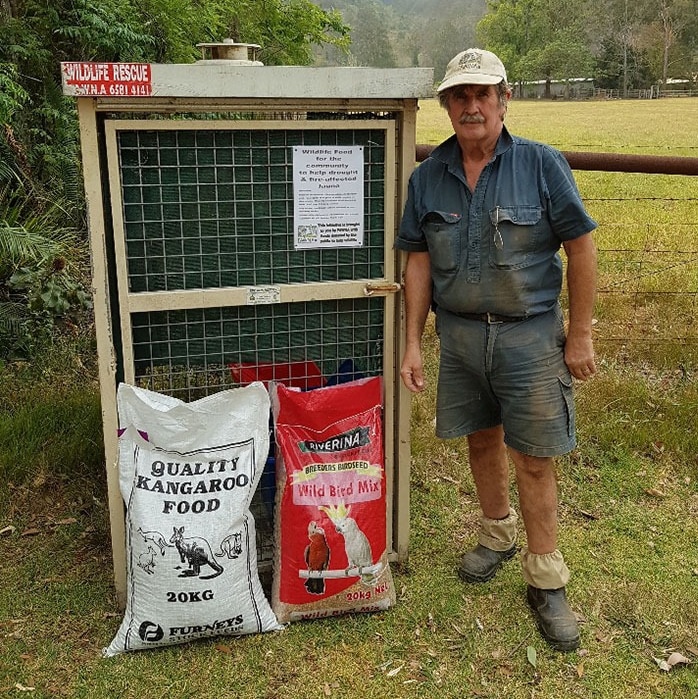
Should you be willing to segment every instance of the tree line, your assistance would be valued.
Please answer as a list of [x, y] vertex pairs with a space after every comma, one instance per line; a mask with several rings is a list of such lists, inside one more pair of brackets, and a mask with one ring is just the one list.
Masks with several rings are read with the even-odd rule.
[[504, 61], [511, 82], [592, 78], [597, 86], [617, 90], [625, 96], [632, 89], [644, 89], [654, 85], [666, 85], [671, 78], [689, 80], [698, 88], [698, 7], [695, 0], [532, 0], [349, 0], [320, 0], [321, 6], [338, 8], [350, 26], [352, 43], [344, 54], [328, 47], [320, 53], [319, 60], [339, 64], [373, 65], [381, 67], [434, 66], [436, 80], [441, 77], [450, 58], [465, 48], [477, 46], [495, 51]]

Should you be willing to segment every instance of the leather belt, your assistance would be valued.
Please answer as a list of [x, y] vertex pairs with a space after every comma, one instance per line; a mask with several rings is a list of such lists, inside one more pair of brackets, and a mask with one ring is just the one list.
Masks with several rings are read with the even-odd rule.
[[455, 315], [462, 318], [490, 323], [499, 323], [518, 322], [526, 320], [533, 316], [512, 316], [489, 313], [467, 313], [448, 311]]

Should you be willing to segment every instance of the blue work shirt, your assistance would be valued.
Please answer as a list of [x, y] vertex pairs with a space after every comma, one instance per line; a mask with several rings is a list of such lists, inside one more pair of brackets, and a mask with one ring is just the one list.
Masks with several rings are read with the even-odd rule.
[[559, 250], [562, 242], [582, 236], [596, 228], [596, 223], [586, 212], [569, 166], [563, 155], [550, 146], [513, 136], [503, 127], [492, 160], [485, 166], [473, 191], [468, 187], [463, 169], [461, 151], [455, 135], [440, 144], [411, 175], [408, 196], [395, 247], [410, 252], [429, 252], [433, 284], [433, 300], [437, 306], [458, 313], [492, 313], [513, 316], [528, 316], [546, 312], [555, 306], [560, 294], [563, 274]]

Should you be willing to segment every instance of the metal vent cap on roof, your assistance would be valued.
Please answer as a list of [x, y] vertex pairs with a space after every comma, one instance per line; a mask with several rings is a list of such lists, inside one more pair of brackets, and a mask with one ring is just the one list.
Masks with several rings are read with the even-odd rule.
[[195, 45], [201, 49], [203, 58], [196, 63], [223, 63], [236, 65], [255, 66], [261, 66], [264, 64], [256, 59], [257, 50], [261, 48], [258, 44], [238, 43], [228, 38], [219, 43], [199, 43]]

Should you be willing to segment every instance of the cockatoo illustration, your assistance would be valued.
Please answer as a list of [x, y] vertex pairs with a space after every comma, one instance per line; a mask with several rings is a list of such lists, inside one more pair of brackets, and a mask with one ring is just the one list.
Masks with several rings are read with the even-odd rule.
[[[310, 543], [306, 546], [304, 556], [308, 571], [322, 571], [326, 570], [329, 564], [330, 554], [330, 550], [327, 544], [324, 529], [315, 521], [310, 521], [308, 525], [308, 538]], [[325, 582], [323, 578], [308, 578], [305, 582], [305, 587], [309, 593], [319, 595], [324, 594], [325, 590]]]
[[[373, 561], [371, 547], [368, 539], [358, 526], [355, 520], [349, 516], [351, 508], [342, 503], [338, 506], [319, 506], [321, 510], [326, 513], [333, 523], [337, 531], [343, 536], [348, 563], [348, 569], [355, 567], [359, 570], [373, 566]], [[377, 580], [374, 572], [367, 574], [361, 574], [361, 579], [364, 584], [371, 585]]]

